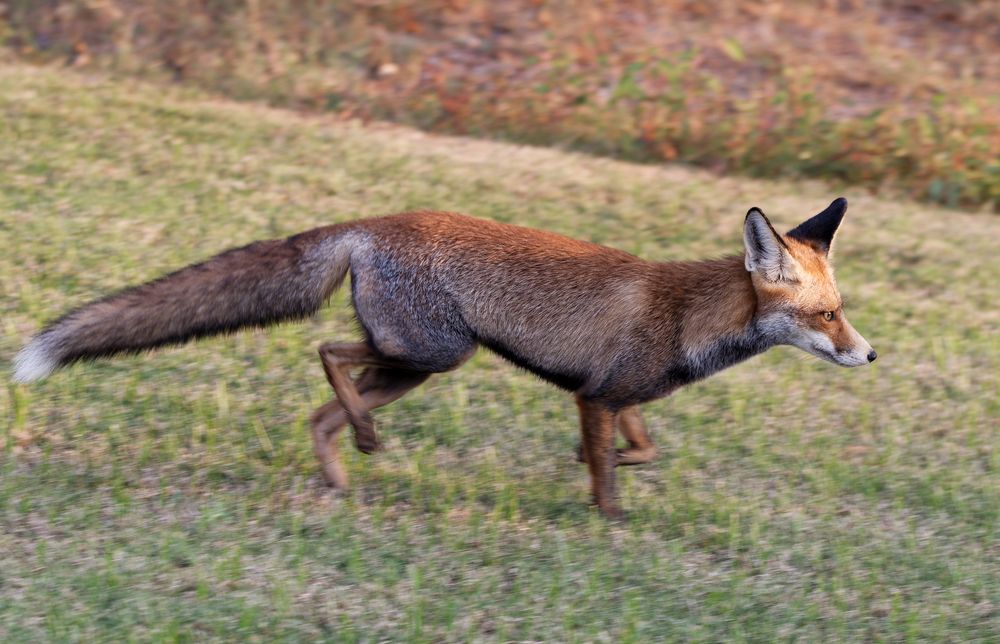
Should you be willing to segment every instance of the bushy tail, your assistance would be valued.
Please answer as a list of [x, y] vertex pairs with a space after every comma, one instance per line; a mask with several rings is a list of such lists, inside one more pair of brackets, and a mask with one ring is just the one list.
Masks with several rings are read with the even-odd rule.
[[58, 368], [80, 360], [131, 353], [201, 337], [306, 317], [318, 310], [345, 277], [356, 237], [348, 225], [322, 227], [282, 240], [263, 241], [227, 251], [198, 264], [192, 265], [153, 281], [120, 292], [80, 307], [47, 326], [21, 350], [14, 362], [14, 381], [25, 382], [42, 379]]

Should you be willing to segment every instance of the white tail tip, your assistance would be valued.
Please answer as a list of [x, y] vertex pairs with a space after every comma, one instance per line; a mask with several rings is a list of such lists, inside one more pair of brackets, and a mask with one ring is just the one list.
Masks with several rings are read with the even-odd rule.
[[46, 377], [58, 368], [58, 362], [45, 338], [36, 337], [23, 347], [14, 360], [13, 381], [21, 383], [25, 383], [40, 380]]

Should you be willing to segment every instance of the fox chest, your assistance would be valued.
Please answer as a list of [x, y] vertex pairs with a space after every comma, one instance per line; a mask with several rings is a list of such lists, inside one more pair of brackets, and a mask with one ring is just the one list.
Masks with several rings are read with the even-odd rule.
[[621, 407], [648, 402], [668, 395], [680, 387], [705, 378], [765, 351], [770, 345], [757, 334], [748, 334], [741, 336], [724, 338], [710, 345], [695, 351], [665, 351], [635, 352], [621, 356], [602, 384], [595, 389], [594, 397], [605, 399], [614, 406]]

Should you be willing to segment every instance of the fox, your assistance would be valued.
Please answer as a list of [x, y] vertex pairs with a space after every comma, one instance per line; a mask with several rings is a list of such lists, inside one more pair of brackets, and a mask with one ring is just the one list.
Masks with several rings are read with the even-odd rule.
[[[646, 261], [624, 251], [539, 230], [441, 211], [416, 211], [332, 224], [281, 239], [254, 242], [81, 306], [48, 324], [24, 346], [14, 361], [14, 381], [31, 383], [77, 361], [131, 354], [207, 336], [302, 319], [317, 312], [350, 274], [350, 298], [362, 338], [354, 342], [324, 342], [317, 347], [321, 365], [334, 396], [309, 416], [313, 448], [326, 485], [343, 490], [349, 484], [336, 441], [347, 425], [353, 426], [355, 448], [368, 455], [382, 448], [371, 412], [402, 397], [435, 374], [457, 369], [481, 346], [572, 395], [579, 410], [581, 439], [578, 458], [588, 467], [592, 503], [611, 520], [623, 517], [615, 483], [615, 467], [650, 463], [658, 453], [638, 407], [779, 345], [791, 345], [838, 366], [855, 367], [873, 362], [878, 354], [847, 320], [831, 263], [832, 244], [848, 205], [840, 198], [782, 236], [758, 207], [750, 208], [743, 221], [743, 253], [700, 261]], [[616, 431], [627, 445], [616, 449]]]

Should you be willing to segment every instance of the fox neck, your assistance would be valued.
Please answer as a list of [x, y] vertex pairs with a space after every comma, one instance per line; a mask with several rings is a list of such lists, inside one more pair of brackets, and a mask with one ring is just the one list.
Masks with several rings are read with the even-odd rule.
[[698, 380], [761, 353], [776, 344], [766, 320], [761, 314], [757, 295], [742, 256], [733, 256], [720, 259], [689, 264], [687, 277], [690, 287], [686, 292], [686, 300], [681, 308], [679, 361], [681, 370], [688, 372], [688, 381]]

